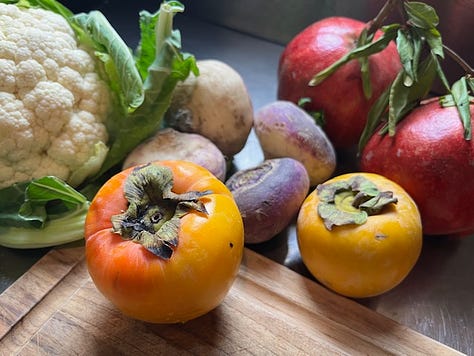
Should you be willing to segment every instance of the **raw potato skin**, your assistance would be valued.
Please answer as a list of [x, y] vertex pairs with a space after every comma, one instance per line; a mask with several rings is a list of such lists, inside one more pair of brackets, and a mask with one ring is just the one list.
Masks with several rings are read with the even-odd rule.
[[166, 125], [183, 132], [192, 132], [200, 134], [208, 138], [229, 158], [240, 152], [246, 143], [253, 124], [253, 105], [244, 82], [240, 74], [227, 64], [217, 60], [210, 59], [197, 61], [200, 74], [196, 77], [192, 74], [183, 82], [177, 85], [170, 107], [165, 116]]
[[255, 113], [254, 124], [254, 129], [259, 141], [266, 159], [281, 157], [291, 157], [301, 162], [305, 167], [308, 173], [310, 180], [310, 185], [314, 186], [326, 180], [334, 173], [336, 166], [336, 156], [335, 149], [323, 130], [316, 124], [311, 116], [305, 111], [292, 102], [280, 100], [268, 104], [260, 109]]
[[226, 172], [227, 164], [224, 156], [216, 146], [208, 139], [198, 134], [180, 132], [170, 128], [165, 128], [152, 137], [135, 148], [127, 157], [123, 165], [123, 169], [140, 164], [145, 164], [153, 161], [172, 160], [183, 160], [195, 163], [205, 168], [215, 175], [219, 180], [224, 181], [226, 177]]
[[236, 172], [227, 180], [226, 185], [232, 193], [241, 213], [244, 224], [245, 243], [252, 244], [261, 243], [271, 239], [285, 229], [296, 215], [309, 190], [309, 178], [305, 168], [300, 162], [291, 158], [277, 158], [265, 161], [256, 167]]

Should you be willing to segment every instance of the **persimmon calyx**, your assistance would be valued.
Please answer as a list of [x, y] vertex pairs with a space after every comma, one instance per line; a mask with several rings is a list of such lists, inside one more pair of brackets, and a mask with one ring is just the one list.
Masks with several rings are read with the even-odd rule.
[[172, 193], [173, 181], [173, 173], [168, 167], [158, 165], [148, 164], [134, 169], [127, 178], [124, 187], [124, 194], [129, 204], [127, 210], [111, 217], [113, 232], [120, 234], [123, 239], [130, 240], [141, 244], [148, 250], [157, 256], [169, 260], [178, 244], [178, 234], [181, 218], [192, 211], [196, 211], [203, 214], [207, 214], [204, 204], [198, 199], [213, 192], [209, 191], [191, 191], [180, 194]]
[[368, 216], [381, 213], [383, 208], [390, 204], [396, 204], [398, 200], [391, 191], [381, 191], [368, 179], [360, 175], [355, 175], [347, 180], [317, 185], [317, 190], [320, 201], [317, 208], [319, 216], [322, 218], [325, 226], [328, 230], [332, 230], [334, 225], [338, 226], [352, 224], [356, 224], [360, 225], [366, 223]]

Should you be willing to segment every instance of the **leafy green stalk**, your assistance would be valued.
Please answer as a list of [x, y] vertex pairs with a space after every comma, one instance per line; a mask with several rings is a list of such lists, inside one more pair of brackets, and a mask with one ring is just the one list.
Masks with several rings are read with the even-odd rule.
[[58, 178], [51, 176], [47, 176], [27, 182], [15, 184], [9, 187], [0, 190], [0, 244], [9, 247], [22, 248], [45, 247], [74, 241], [83, 238], [84, 222], [90, 203], [86, 197]]
[[93, 44], [96, 51], [96, 56], [103, 61], [106, 72], [110, 83], [115, 91], [118, 92], [123, 106], [128, 110], [133, 111], [143, 103], [144, 93], [141, 77], [136, 67], [133, 56], [129, 48], [125, 43], [102, 13], [98, 11], [90, 11], [92, 12], [78, 14], [72, 17], [72, 21], [93, 39]]
[[84, 236], [84, 224], [89, 206], [88, 201], [68, 214], [54, 219], [48, 219], [42, 228], [30, 228], [4, 227], [0, 228], [0, 245], [5, 247], [23, 249], [41, 248], [55, 246], [81, 240]]
[[144, 91], [144, 99], [142, 104], [134, 111], [120, 118], [115, 124], [116, 137], [112, 143], [107, 157], [98, 175], [102, 175], [121, 161], [134, 147], [157, 131], [161, 126], [163, 117], [171, 102], [172, 94], [177, 83], [186, 79], [192, 70], [197, 75], [197, 65], [193, 56], [181, 53], [181, 40], [179, 31], [172, 31], [172, 20], [175, 14], [184, 10], [183, 6], [177, 1], [162, 3], [160, 10], [153, 15], [143, 10], [140, 14], [141, 41], [139, 47], [136, 63], [140, 76], [145, 77], [143, 85]]

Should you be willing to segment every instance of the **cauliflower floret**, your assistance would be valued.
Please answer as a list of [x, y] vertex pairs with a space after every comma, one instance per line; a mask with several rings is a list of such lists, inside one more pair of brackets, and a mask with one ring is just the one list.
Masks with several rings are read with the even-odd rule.
[[[76, 171], [81, 171], [81, 178], [85, 166], [96, 157], [98, 147], [104, 147], [108, 139], [105, 123], [111, 104], [109, 87], [98, 75], [95, 58], [88, 50], [80, 46], [71, 27], [63, 17], [50, 11], [32, 8], [20, 8], [15, 5], [0, 4], [0, 184], [0, 188], [7, 187], [14, 183], [40, 177], [46, 175], [54, 175], [74, 185], [78, 184]], [[99, 158], [103, 161], [106, 155], [102, 152]], [[97, 173], [91, 170], [90, 175]], [[95, 170], [99, 166], [96, 161]]]

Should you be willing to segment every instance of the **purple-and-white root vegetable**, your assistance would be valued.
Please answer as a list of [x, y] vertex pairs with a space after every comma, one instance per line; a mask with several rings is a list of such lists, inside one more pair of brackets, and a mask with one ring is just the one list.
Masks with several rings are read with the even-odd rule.
[[310, 115], [301, 108], [292, 102], [279, 100], [268, 104], [256, 111], [254, 118], [254, 129], [260, 143], [265, 159], [281, 157], [291, 157], [301, 162], [306, 168], [310, 178], [310, 185], [315, 186], [320, 183], [326, 181], [334, 173], [336, 166], [336, 156], [335, 149], [323, 130], [318, 126]]
[[277, 158], [268, 160], [253, 168], [237, 171], [226, 181], [226, 185], [232, 193], [241, 213], [244, 224], [245, 242], [251, 244], [266, 242], [284, 230], [296, 215], [309, 190], [310, 184], [307, 172], [303, 164], [293, 158]]

